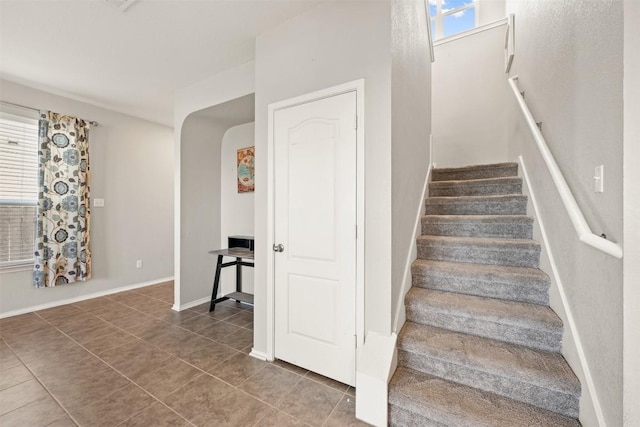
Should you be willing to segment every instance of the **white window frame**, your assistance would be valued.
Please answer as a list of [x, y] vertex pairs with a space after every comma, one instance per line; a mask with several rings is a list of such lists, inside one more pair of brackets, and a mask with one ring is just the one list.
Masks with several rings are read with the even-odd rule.
[[[34, 258], [32, 250], [32, 256], [28, 259], [15, 260], [0, 262], [0, 272], [8, 272], [26, 270], [33, 268]], [[17, 122], [24, 122], [36, 126], [36, 133], [35, 137], [37, 138], [38, 121], [36, 117], [28, 114], [14, 112], [12, 108], [5, 108], [4, 105], [1, 112], [10, 118], [15, 117]], [[38, 199], [18, 199], [0, 198], [0, 206], [32, 206], [37, 207], [38, 203]], [[33, 215], [34, 231], [37, 218], [37, 208]], [[8, 242], [1, 242], [0, 244], [8, 244]], [[34, 247], [35, 245], [35, 234], [34, 237]], [[37, 143], [35, 149], [37, 150]], [[35, 154], [37, 157], [37, 152]]]
[[[439, 40], [444, 38], [444, 18], [469, 9], [474, 9], [474, 16], [475, 20], [474, 27], [469, 29], [470, 30], [479, 26], [479, 18], [480, 0], [476, 0], [466, 5], [443, 12], [443, 0], [433, 0], [436, 4], [436, 15], [431, 17], [432, 24], [435, 30], [435, 35], [434, 40]], [[461, 33], [458, 33], [447, 36], [448, 37], [456, 35]], [[429, 1], [429, 5], [432, 5], [432, 1]], [[445, 4], [446, 0], [444, 0]]]

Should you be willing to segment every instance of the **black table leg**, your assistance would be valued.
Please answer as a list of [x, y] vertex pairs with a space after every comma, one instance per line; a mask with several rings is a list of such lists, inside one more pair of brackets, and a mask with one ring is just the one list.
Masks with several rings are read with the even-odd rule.
[[[241, 258], [236, 258], [236, 291], [238, 292], [242, 292], [242, 271]], [[240, 304], [240, 301], [235, 300], [237, 304]]]
[[215, 299], [216, 301], [219, 285], [220, 276], [221, 270], [221, 266], [223, 258], [223, 256], [222, 255], [218, 255], [218, 257], [215, 276], [214, 280], [212, 296], [210, 306], [209, 312], [210, 312], [214, 311], [215, 307]]

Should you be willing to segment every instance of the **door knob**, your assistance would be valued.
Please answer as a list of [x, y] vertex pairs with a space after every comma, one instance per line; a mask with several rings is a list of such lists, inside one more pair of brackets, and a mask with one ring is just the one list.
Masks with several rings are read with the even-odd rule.
[[274, 244], [273, 247], [273, 251], [276, 252], [283, 252], [284, 250], [284, 246], [281, 244]]

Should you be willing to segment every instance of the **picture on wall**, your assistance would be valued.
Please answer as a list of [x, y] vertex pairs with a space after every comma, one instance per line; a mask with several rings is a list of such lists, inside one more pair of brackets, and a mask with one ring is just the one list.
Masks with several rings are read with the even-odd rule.
[[254, 185], [255, 170], [254, 165], [255, 146], [244, 148], [237, 150], [237, 181], [238, 193], [253, 192], [255, 188]]

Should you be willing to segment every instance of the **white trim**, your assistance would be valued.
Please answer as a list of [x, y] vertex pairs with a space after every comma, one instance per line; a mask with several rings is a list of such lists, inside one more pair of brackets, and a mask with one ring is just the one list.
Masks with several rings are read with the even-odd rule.
[[505, 73], [509, 73], [514, 58], [515, 52], [515, 14], [511, 13], [508, 17], [508, 21], [505, 33]]
[[430, 56], [431, 63], [435, 62], [434, 46], [432, 32], [431, 23], [430, 10], [428, 0], [424, 0], [425, 12], [427, 27], [427, 33]]
[[[408, 255], [405, 266], [403, 277], [403, 282], [402, 297], [398, 299], [396, 310], [396, 314], [392, 331], [398, 334], [406, 320], [406, 314], [404, 306], [404, 297], [412, 286], [411, 265], [416, 258], [417, 252], [416, 243], [417, 239], [421, 234], [422, 229], [421, 225], [423, 216], [425, 211], [425, 199], [427, 194], [432, 168], [431, 162], [429, 162], [429, 166], [426, 174], [422, 192], [417, 211], [416, 219], [414, 225], [413, 234], [413, 238], [409, 243]], [[431, 154], [432, 137], [430, 137], [430, 147], [429, 151]]]
[[356, 338], [357, 346], [361, 347], [364, 343], [364, 282], [365, 219], [364, 204], [365, 176], [364, 136], [365, 122], [364, 101], [365, 79], [361, 79], [335, 86], [271, 104], [268, 105], [267, 185], [267, 241], [265, 246], [267, 250], [266, 263], [266, 337], [267, 341], [266, 356], [267, 360], [274, 360], [275, 352], [274, 271], [274, 256], [270, 246], [274, 243], [274, 174], [274, 116], [276, 111], [282, 109], [350, 92], [356, 92], [356, 105], [358, 120], [358, 124], [356, 132], [357, 143], [356, 172], [356, 222], [358, 236], [356, 246]]
[[269, 361], [269, 360], [266, 353], [259, 351], [254, 348], [253, 347], [251, 351], [248, 355], [262, 361]]
[[460, 39], [495, 28], [503, 25], [507, 25], [508, 18], [503, 18], [496, 21], [482, 25], [476, 27], [467, 31], [459, 33], [443, 38], [439, 39], [434, 42], [434, 46], [438, 46], [447, 43]]
[[509, 84], [532, 134], [540, 153], [543, 158], [569, 217], [579, 238], [582, 242], [619, 259], [623, 258], [623, 251], [621, 246], [594, 234], [590, 228], [550, 150], [528, 107], [515, 82], [519, 76], [514, 76], [508, 79]]
[[206, 296], [193, 301], [187, 303], [179, 305], [180, 304], [175, 304], [173, 305], [172, 310], [177, 311], [181, 311], [186, 310], [211, 301], [211, 296]]
[[83, 301], [121, 292], [140, 288], [154, 285], [174, 280], [174, 276], [133, 284], [98, 292], [52, 302], [33, 306], [27, 308], [9, 311], [4, 313], [0, 313], [0, 319], [46, 309]]
[[388, 426], [388, 384], [397, 367], [397, 352], [396, 347], [397, 337], [395, 333], [384, 335], [370, 331], [364, 346], [358, 349], [357, 357], [358, 367], [356, 374], [356, 406], [355, 410], [357, 418], [375, 426], [384, 427]]
[[568, 302], [566, 294], [549, 242], [548, 236], [538, 206], [537, 200], [532, 188], [523, 157], [519, 155], [519, 161], [521, 168], [523, 177], [526, 184], [531, 202], [535, 213], [535, 217], [540, 229], [542, 238], [552, 271], [553, 276], [556, 283], [566, 317], [566, 322], [569, 327], [569, 331], [575, 344], [575, 349], [579, 359], [584, 378], [598, 422], [600, 426], [606, 426], [602, 409], [585, 354], [572, 311]]
[[181, 191], [181, 150], [182, 128], [186, 119], [182, 119], [181, 123], [176, 126], [174, 150], [174, 240], [174, 273], [175, 277], [174, 296], [174, 310], [180, 311], [181, 301], [180, 294], [181, 296], [181, 212], [182, 208]]
[[11, 261], [3, 263], [0, 263], [0, 275], [8, 273], [13, 273], [21, 271], [28, 271], [34, 269], [34, 259], [29, 259], [31, 260]]

